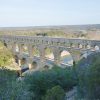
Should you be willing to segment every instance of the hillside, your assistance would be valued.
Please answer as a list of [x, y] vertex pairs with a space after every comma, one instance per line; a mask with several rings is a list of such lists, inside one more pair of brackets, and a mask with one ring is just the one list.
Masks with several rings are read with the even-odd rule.
[[94, 53], [88, 56], [87, 59], [82, 59], [79, 63], [77, 67], [78, 84], [78, 91], [79, 95], [81, 98], [85, 98], [86, 99], [87, 97], [87, 100], [99, 100], [100, 98], [100, 91], [99, 93], [100, 89], [100, 52], [96, 52], [98, 53]]

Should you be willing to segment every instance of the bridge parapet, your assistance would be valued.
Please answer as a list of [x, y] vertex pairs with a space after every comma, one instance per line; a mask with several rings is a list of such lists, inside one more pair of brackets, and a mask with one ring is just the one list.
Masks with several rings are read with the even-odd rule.
[[74, 45], [78, 44], [82, 44], [83, 45], [84, 44], [86, 45], [89, 44], [87, 45], [98, 44], [96, 45], [100, 44], [100, 40], [94, 40], [80, 39], [72, 39], [62, 38], [58, 38], [44, 37], [38, 37], [34, 36], [36, 37], [30, 36], [15, 36], [5, 35], [7, 36], [3, 35], [0, 35], [0, 40], [2, 41], [11, 42], [22, 43], [26, 43], [24, 42], [31, 43], [40, 44], [51, 45], [49, 44], [56, 46], [54, 45], [58, 45], [65, 46], [65, 44], [76, 44]]

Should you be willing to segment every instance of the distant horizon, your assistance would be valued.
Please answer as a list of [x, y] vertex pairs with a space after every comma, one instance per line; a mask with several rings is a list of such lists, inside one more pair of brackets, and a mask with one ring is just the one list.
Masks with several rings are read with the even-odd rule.
[[0, 28], [14, 28], [18, 27], [20, 28], [23, 27], [21, 28], [28, 27], [55, 27], [59, 26], [57, 27], [62, 26], [82, 26], [95, 25], [100, 25], [100, 24], [67, 24], [69, 25], [65, 24], [67, 25], [44, 25], [38, 26], [40, 25], [34, 26], [3, 26], [1, 27], [0, 25]]

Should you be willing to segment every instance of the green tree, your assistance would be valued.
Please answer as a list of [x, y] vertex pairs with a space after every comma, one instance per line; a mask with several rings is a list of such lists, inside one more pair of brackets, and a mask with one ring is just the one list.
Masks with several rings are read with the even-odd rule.
[[64, 100], [65, 98], [65, 93], [62, 87], [58, 86], [54, 86], [56, 87], [52, 87], [51, 89], [47, 90], [46, 96], [45, 96], [44, 100]]

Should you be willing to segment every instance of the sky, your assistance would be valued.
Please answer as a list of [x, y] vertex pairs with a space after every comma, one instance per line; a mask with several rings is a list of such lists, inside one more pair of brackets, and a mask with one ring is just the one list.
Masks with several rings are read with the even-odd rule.
[[57, 25], [71, 25], [88, 24], [100, 24], [100, 0], [0, 0], [0, 27], [15, 27], [36, 26], [40, 26]]

